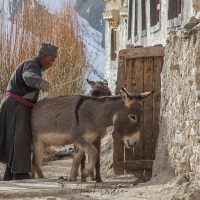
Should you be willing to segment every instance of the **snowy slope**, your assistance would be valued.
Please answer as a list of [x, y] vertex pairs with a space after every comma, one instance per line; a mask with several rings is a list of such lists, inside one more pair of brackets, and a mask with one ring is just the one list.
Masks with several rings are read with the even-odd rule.
[[[78, 15], [79, 23], [79, 25], [80, 23], [82, 28], [81, 33], [82, 33], [81, 37], [83, 40], [87, 48], [88, 54], [88, 59], [92, 67], [92, 71], [87, 74], [86, 77], [91, 79], [95, 81], [100, 81], [104, 79], [104, 75], [105, 55], [105, 51], [101, 46], [102, 38], [102, 34], [96, 30], [92, 28], [86, 20], [77, 14]], [[63, 2], [68, 1], [66, 0], [51, 0], [50, 3], [46, 0], [40, 0], [52, 13], [59, 9]], [[75, 4], [75, 0], [73, 0], [74, 2]]]
[[92, 67], [92, 74], [89, 76], [94, 80], [99, 81], [103, 79], [104, 79], [104, 66], [105, 50], [101, 47], [102, 35], [101, 33], [92, 28], [86, 20], [79, 16], [79, 23], [82, 24], [82, 34], [84, 43], [85, 43], [88, 50], [88, 60], [89, 60]]

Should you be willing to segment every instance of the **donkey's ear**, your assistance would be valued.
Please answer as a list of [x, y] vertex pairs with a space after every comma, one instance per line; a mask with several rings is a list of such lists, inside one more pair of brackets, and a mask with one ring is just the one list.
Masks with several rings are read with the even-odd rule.
[[129, 107], [130, 107], [131, 103], [132, 105], [132, 99], [131, 101], [132, 98], [130, 94], [128, 93], [124, 87], [121, 87], [120, 91], [123, 102], [124, 101], [126, 106]]
[[139, 94], [138, 96], [138, 100], [141, 102], [145, 100], [148, 96], [152, 95], [155, 91], [155, 90], [150, 91], [152, 92], [147, 92]]
[[122, 86], [120, 90], [121, 96], [123, 101], [126, 101], [127, 95], [126, 89], [123, 87]]
[[86, 79], [87, 82], [92, 88], [95, 84], [95, 82], [88, 79]]
[[103, 81], [103, 84], [108, 86], [108, 82], [105, 78]]

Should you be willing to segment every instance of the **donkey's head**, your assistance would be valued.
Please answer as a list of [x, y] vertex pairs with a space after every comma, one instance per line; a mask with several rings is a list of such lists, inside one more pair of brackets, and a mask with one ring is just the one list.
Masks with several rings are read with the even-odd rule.
[[90, 94], [88, 95], [97, 97], [106, 96], [111, 96], [111, 92], [108, 86], [108, 83], [106, 79], [105, 79], [101, 82], [95, 82], [88, 79], [87, 78], [87, 83], [89, 84], [91, 88], [90, 93]]
[[123, 86], [120, 91], [121, 93], [122, 99], [124, 102], [125, 106], [115, 114], [113, 120], [114, 130], [119, 137], [123, 140], [125, 145], [128, 147], [133, 147], [139, 142], [140, 136], [140, 129], [142, 125], [142, 119], [143, 111], [141, 102], [145, 99], [150, 95], [154, 93], [154, 90], [150, 92], [142, 93], [140, 95], [132, 94], [128, 93]]

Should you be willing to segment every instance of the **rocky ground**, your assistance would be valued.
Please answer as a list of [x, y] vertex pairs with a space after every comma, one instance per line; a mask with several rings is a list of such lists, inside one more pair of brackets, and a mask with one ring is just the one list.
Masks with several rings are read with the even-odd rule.
[[46, 178], [47, 179], [35, 179], [19, 181], [12, 181], [6, 182], [2, 181], [2, 178], [5, 166], [0, 163], [0, 199], [17, 199], [15, 200], [24, 199], [33, 199], [37, 200], [41, 199], [52, 200], [81, 200], [85, 199], [87, 200], [100, 199], [125, 200], [129, 199], [134, 200], [200, 200], [200, 189], [198, 185], [192, 184], [184, 177], [175, 177], [171, 174], [164, 172], [157, 177], [153, 177], [151, 181], [134, 186], [132, 184], [135, 179], [134, 175], [114, 175], [112, 168], [112, 145], [113, 143], [111, 135], [107, 135], [102, 141], [102, 175], [103, 183], [97, 183], [90, 181], [86, 183], [80, 183], [80, 176], [77, 182], [68, 182], [67, 179], [70, 169], [72, 161], [71, 156], [56, 160], [47, 154], [43, 168]]

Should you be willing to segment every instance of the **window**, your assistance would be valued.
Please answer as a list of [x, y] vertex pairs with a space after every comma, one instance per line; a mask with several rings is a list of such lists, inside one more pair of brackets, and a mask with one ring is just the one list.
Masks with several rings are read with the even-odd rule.
[[181, 25], [182, 21], [181, 17], [182, 7], [182, 0], [168, 0], [168, 26], [166, 27], [171, 28], [176, 27]]
[[142, 31], [146, 30], [146, 0], [142, 0], [141, 4], [142, 2]]
[[150, 26], [155, 26], [160, 20], [160, 0], [151, 0], [150, 5], [150, 19], [151, 17], [150, 22]]
[[169, 0], [168, 11], [168, 19], [172, 19], [177, 17], [181, 14], [182, 6], [182, 0]]
[[117, 51], [117, 29], [112, 28], [111, 31], [111, 59], [114, 60], [117, 58], [116, 49]]
[[134, 32], [134, 36], [137, 36], [138, 22], [138, 0], [135, 0], [135, 21]]
[[128, 40], [131, 39], [132, 25], [132, 9], [133, 5], [132, 7], [133, 3], [133, 0], [129, 0], [129, 5], [128, 20]]

